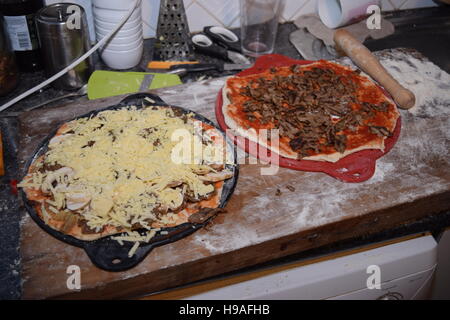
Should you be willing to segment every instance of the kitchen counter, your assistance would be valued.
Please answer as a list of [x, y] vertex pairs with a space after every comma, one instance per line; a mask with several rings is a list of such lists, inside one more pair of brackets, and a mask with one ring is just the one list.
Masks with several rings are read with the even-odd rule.
[[[20, 289], [19, 285], [21, 268], [21, 262], [18, 253], [18, 245], [20, 228], [19, 223], [22, 212], [15, 198], [11, 196], [8, 184], [10, 179], [17, 179], [18, 166], [19, 164], [15, 156], [19, 150], [17, 133], [18, 129], [17, 118], [0, 118], [3, 133], [5, 137], [7, 176], [2, 178], [0, 187], [2, 191], [0, 202], [0, 220], [2, 227], [1, 237], [2, 249], [2, 256], [0, 282], [7, 284], [0, 289], [0, 297], [11, 298], [20, 298]], [[424, 231], [431, 231], [437, 233], [450, 224], [450, 213], [421, 216], [419, 221], [414, 220], [388, 229], [380, 230], [377, 234], [359, 235], [350, 239], [343, 239], [335, 243], [298, 253], [292, 252], [293, 256], [281, 258], [286, 259], [305, 257], [320, 253], [329, 252], [363, 244], [372, 241], [377, 241], [412, 233]], [[280, 29], [276, 51], [295, 58], [299, 58], [298, 54], [286, 39], [291, 31], [296, 30], [292, 24], [283, 24]], [[28, 104], [35, 103], [43, 96], [36, 96], [29, 98], [37, 100], [25, 100], [14, 106], [14, 110], [19, 111]], [[161, 90], [161, 94], [167, 91]]]
[[[10, 181], [18, 179], [17, 153], [18, 149], [18, 116], [4, 116], [4, 113], [21, 112], [32, 106], [61, 95], [69, 93], [68, 91], [58, 90], [48, 86], [42, 90], [24, 99], [0, 114], [0, 128], [3, 136], [4, 152], [6, 171], [6, 175], [0, 178], [0, 230], [0, 241], [1, 245], [0, 252], [2, 258], [0, 262], [0, 298], [8, 298], [12, 299], [21, 297], [21, 269], [19, 249], [20, 217], [23, 212], [19, 207], [16, 196], [11, 193]], [[40, 72], [21, 74], [19, 86], [12, 92], [6, 96], [0, 98], [0, 105], [40, 83], [45, 80], [44, 73]], [[301, 58], [297, 51], [286, 40], [288, 36], [296, 27], [289, 23], [281, 26], [279, 30], [279, 36], [277, 42], [277, 52], [296, 58]], [[154, 38], [144, 41], [144, 55], [140, 64], [136, 67], [127, 71], [146, 71], [146, 65], [153, 55], [153, 48]], [[192, 82], [201, 77], [216, 77], [222, 75], [214, 71], [185, 76], [182, 80], [187, 83]], [[103, 64], [95, 53], [95, 69], [110, 70], [107, 66]], [[218, 60], [196, 53], [197, 60], [204, 62], [213, 62]], [[45, 106], [39, 110], [43, 110], [72, 101], [73, 99], [64, 99], [56, 103]], [[84, 97], [78, 99], [79, 102], [88, 100]]]
[[[438, 219], [446, 216], [444, 211], [450, 209], [450, 180], [448, 151], [450, 140], [450, 94], [431, 91], [450, 81], [450, 76], [442, 74], [415, 50], [396, 50], [376, 52], [382, 64], [389, 66], [389, 71], [409, 75], [402, 79], [413, 80], [413, 91], [417, 94], [425, 88], [430, 91], [425, 101], [423, 95], [418, 96], [419, 104], [411, 111], [401, 111], [402, 127], [399, 141], [389, 153], [377, 160], [375, 175], [369, 180], [359, 183], [344, 183], [321, 173], [305, 172], [281, 168], [273, 175], [260, 175], [261, 164], [251, 164], [243, 152], [238, 152], [240, 172], [236, 189], [226, 208], [227, 212], [218, 216], [211, 225], [179, 241], [156, 248], [137, 266], [124, 272], [108, 272], [100, 270], [91, 263], [83, 249], [67, 245], [44, 233], [26, 214], [21, 221], [21, 248], [24, 298], [113, 298], [130, 297], [158, 291], [253, 266], [259, 263], [273, 263], [274, 259], [283, 258], [309, 250], [357, 238], [363, 238], [403, 226], [409, 226], [408, 232], [412, 232], [415, 222], [434, 216]], [[124, 97], [119, 96], [83, 102], [77, 102], [44, 111], [33, 111], [20, 116], [21, 134], [18, 163], [21, 169], [44, 137], [61, 122], [92, 110], [115, 104]], [[164, 88], [153, 91], [168, 103], [191, 109], [214, 121], [214, 106], [217, 95], [225, 81], [224, 76], [169, 88]], [[67, 265], [78, 265], [82, 271], [82, 291], [68, 290], [65, 283]], [[351, 63], [346, 58], [340, 63]], [[422, 71], [427, 67], [427, 75]], [[446, 101], [438, 101], [440, 96]]]

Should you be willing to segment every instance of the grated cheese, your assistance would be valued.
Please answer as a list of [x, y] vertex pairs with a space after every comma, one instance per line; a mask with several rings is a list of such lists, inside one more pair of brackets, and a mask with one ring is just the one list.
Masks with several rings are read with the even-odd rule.
[[59, 213], [59, 210], [54, 207], [50, 206], [49, 207], [50, 211], [54, 212], [55, 214]]
[[138, 248], [140, 244], [140, 242], [138, 241], [136, 241], [131, 249], [128, 254], [128, 258], [129, 256], [130, 258], [134, 255]]
[[[41, 173], [37, 171], [23, 180], [18, 186], [28, 188], [40, 189], [53, 198], [44, 200], [50, 205], [49, 210], [56, 213], [60, 210], [72, 210], [69, 205], [81, 205], [75, 209], [86, 221], [88, 226], [97, 231], [107, 225], [131, 229], [137, 223], [150, 231], [144, 236], [130, 232], [127, 236], [113, 237], [118, 241], [132, 241], [136, 242], [131, 251], [131, 256], [137, 249], [140, 242], [149, 242], [159, 229], [152, 229], [150, 221], [166, 224], [173, 224], [176, 220], [176, 214], [169, 212], [163, 215], [155, 215], [153, 211], [162, 205], [174, 210], [182, 204], [187, 188], [197, 197], [205, 196], [215, 190], [213, 185], [204, 183], [197, 173], [205, 169], [212, 170], [206, 165], [214, 163], [223, 164], [232, 162], [232, 155], [227, 154], [226, 143], [213, 143], [221, 134], [215, 129], [205, 133], [200, 123], [192, 118], [192, 114], [185, 119], [175, 116], [172, 109], [163, 107], [138, 109], [134, 107], [101, 112], [88, 118], [81, 118], [67, 123], [60, 135], [51, 140], [42, 165], [58, 165], [69, 170], [59, 170]], [[42, 209], [43, 218], [48, 220], [50, 217], [43, 204]], [[175, 182], [180, 182], [182, 187], [168, 187]], [[186, 139], [180, 139], [180, 129]], [[173, 161], [178, 156], [179, 161]]]
[[45, 205], [43, 204], [42, 203], [41, 210], [43, 217], [45, 223], [49, 223], [48, 222], [50, 218], [50, 217], [48, 213], [45, 208]]

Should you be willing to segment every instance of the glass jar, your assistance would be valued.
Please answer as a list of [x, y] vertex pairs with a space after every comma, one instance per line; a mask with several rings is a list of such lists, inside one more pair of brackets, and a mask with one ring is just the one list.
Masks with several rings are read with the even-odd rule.
[[17, 85], [19, 76], [15, 60], [14, 52], [12, 50], [4, 29], [4, 23], [3, 18], [4, 17], [0, 16], [0, 96], [6, 95], [14, 89]]

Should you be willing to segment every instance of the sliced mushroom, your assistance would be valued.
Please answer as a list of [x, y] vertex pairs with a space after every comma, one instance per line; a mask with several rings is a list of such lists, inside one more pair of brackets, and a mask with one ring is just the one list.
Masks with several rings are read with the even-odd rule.
[[224, 171], [216, 172], [211, 172], [204, 175], [199, 176], [199, 179], [206, 182], [216, 182], [225, 180], [232, 177], [234, 173], [228, 170], [222, 170]]
[[220, 171], [224, 169], [224, 165], [219, 163], [217, 164], [218, 163], [212, 164], [211, 164], [208, 166], [217, 171]]
[[64, 221], [63, 228], [62, 226], [62, 231], [65, 233], [67, 233], [77, 224], [78, 220], [78, 216], [73, 214], [71, 215], [67, 215]]
[[192, 169], [192, 170], [195, 174], [202, 175], [206, 174], [210, 172], [211, 172], [211, 168], [208, 166], [201, 166], [203, 167], [193, 168]]
[[67, 138], [73, 135], [74, 134], [61, 134], [63, 135], [54, 136], [49, 142], [48, 147], [51, 148], [55, 145], [60, 143]]
[[214, 195], [216, 191], [214, 190], [208, 193], [203, 195], [196, 194], [193, 192], [194, 191], [188, 190], [185, 195], [186, 200], [190, 202], [191, 203], [195, 203], [199, 202], [203, 200], [209, 199], [212, 195]]
[[183, 182], [181, 181], [174, 181], [170, 182], [168, 185], [167, 183], [167, 187], [171, 188], [180, 186]]
[[67, 193], [66, 196], [66, 205], [67, 209], [74, 211], [79, 210], [83, 208], [88, 205], [91, 200], [91, 197], [83, 193]]
[[163, 204], [159, 204], [158, 206], [153, 209], [153, 212], [157, 215], [163, 215], [167, 214], [169, 208], [167, 208], [169, 207]]
[[48, 173], [48, 174], [44, 180], [44, 181], [41, 188], [44, 193], [48, 193], [51, 191], [51, 187], [54, 182], [57, 182], [58, 178], [62, 176], [66, 176], [69, 178], [73, 176], [74, 174], [74, 170], [68, 167], [63, 167], [55, 171]]
[[175, 211], [176, 211], [182, 207], [184, 202], [184, 194], [181, 192], [180, 191], [177, 195], [177, 199], [169, 204], [168, 207], [170, 210]]

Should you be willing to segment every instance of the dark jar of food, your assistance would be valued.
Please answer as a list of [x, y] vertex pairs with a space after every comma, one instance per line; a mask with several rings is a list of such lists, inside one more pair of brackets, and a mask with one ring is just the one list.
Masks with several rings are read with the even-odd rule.
[[11, 48], [9, 41], [4, 31], [3, 17], [0, 15], [0, 96], [6, 95], [10, 92], [17, 86], [19, 77], [15, 59], [14, 53]]
[[15, 53], [16, 61], [18, 67], [21, 72], [34, 72], [42, 69], [42, 64], [40, 54], [40, 49], [35, 22], [35, 13], [44, 6], [43, 0], [0, 0], [0, 14], [2, 14], [4, 18], [4, 26], [9, 38], [12, 49]]

